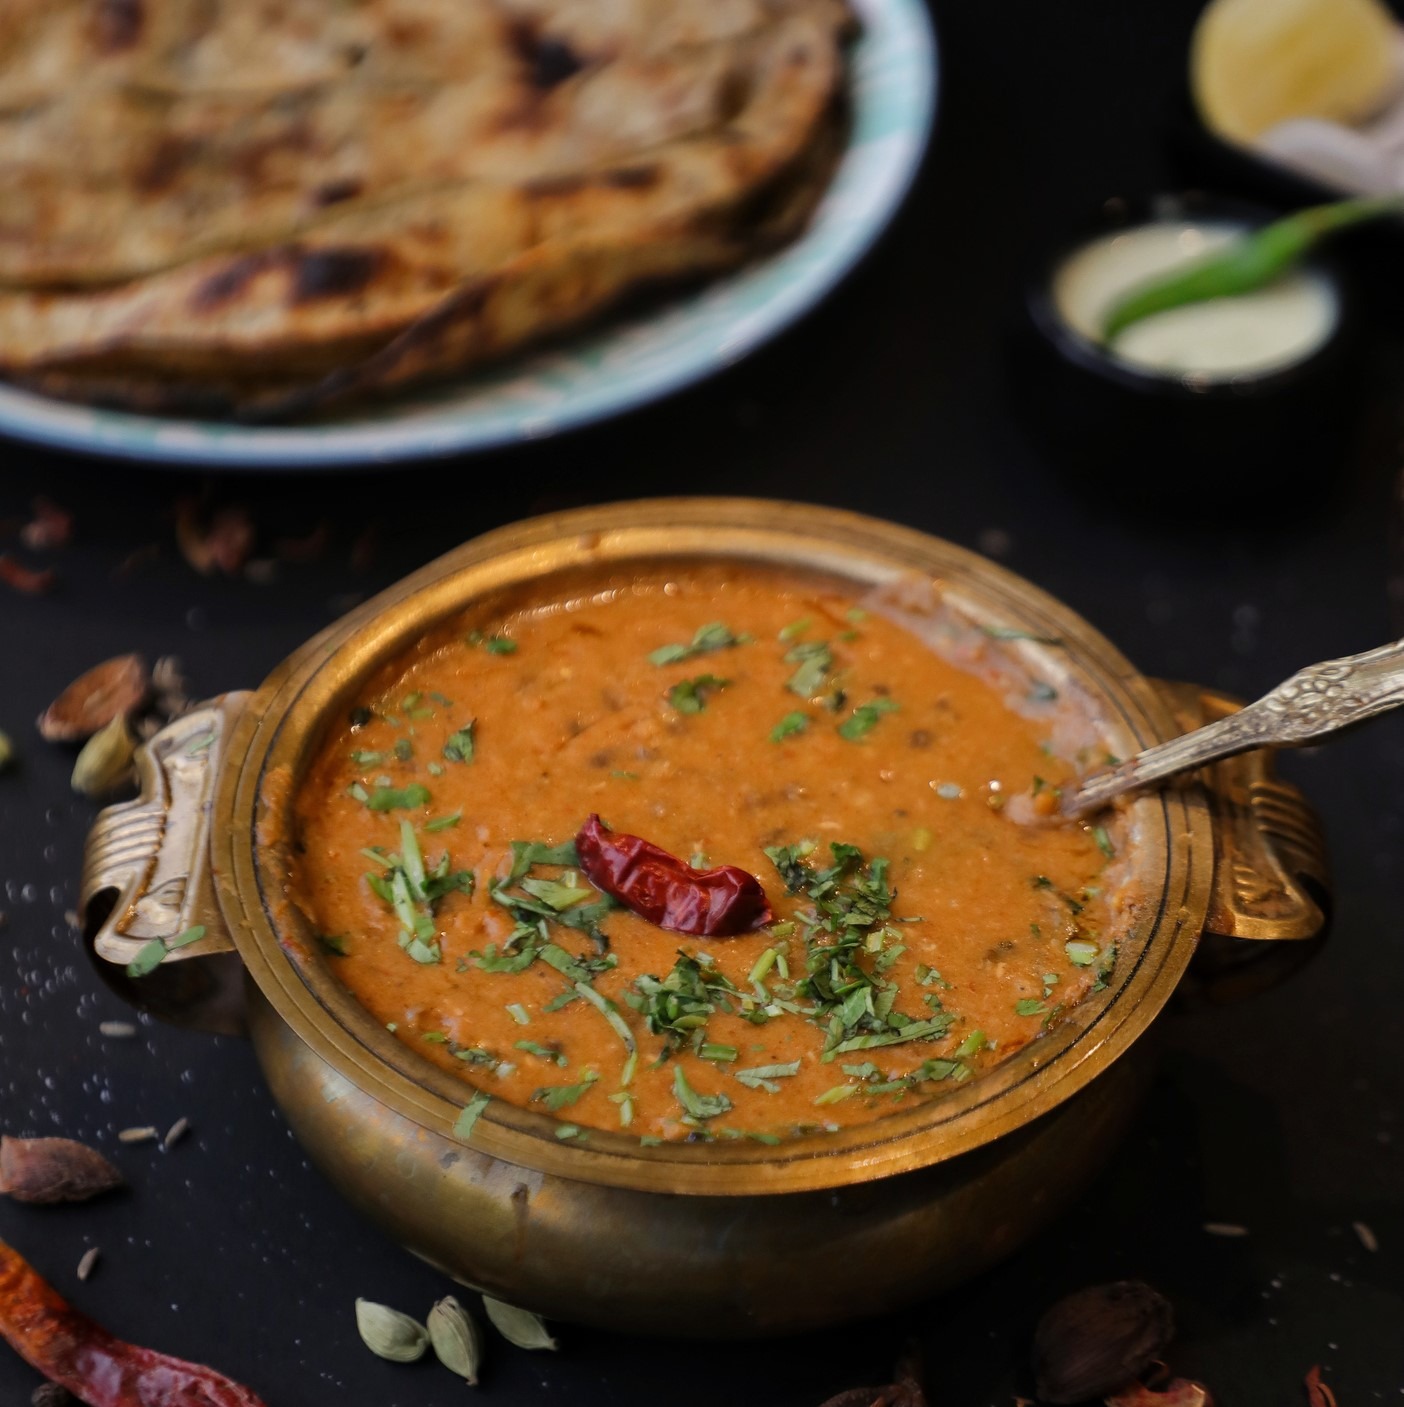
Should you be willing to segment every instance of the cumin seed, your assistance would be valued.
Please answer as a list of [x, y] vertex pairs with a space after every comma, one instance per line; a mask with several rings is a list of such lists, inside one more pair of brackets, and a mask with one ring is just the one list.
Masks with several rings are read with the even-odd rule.
[[186, 1135], [190, 1127], [189, 1120], [182, 1116], [170, 1128], [163, 1141], [163, 1149], [168, 1152]]

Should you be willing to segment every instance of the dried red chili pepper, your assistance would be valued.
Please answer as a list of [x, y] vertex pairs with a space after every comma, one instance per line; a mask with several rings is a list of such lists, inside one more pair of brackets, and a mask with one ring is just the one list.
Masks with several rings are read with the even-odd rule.
[[0, 1335], [36, 1370], [92, 1407], [266, 1407], [255, 1394], [212, 1370], [123, 1342], [70, 1306], [11, 1248], [0, 1240]]
[[1311, 1407], [1337, 1407], [1337, 1399], [1332, 1389], [1321, 1380], [1321, 1370], [1319, 1365], [1314, 1365], [1307, 1373], [1304, 1379], [1304, 1384]]
[[23, 594], [32, 595], [44, 594], [53, 589], [58, 579], [55, 571], [50, 568], [39, 570], [30, 569], [7, 553], [0, 553], [0, 581]]
[[582, 871], [592, 884], [638, 914], [665, 929], [700, 936], [730, 936], [751, 931], [771, 921], [774, 916], [758, 878], [734, 865], [700, 871], [641, 837], [609, 831], [597, 815], [591, 815], [574, 840]]

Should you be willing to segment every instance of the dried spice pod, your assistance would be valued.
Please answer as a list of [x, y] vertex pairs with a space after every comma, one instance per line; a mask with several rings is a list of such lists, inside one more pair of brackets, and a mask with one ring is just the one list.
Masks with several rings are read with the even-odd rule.
[[390, 1361], [407, 1363], [415, 1361], [423, 1356], [430, 1342], [429, 1333], [425, 1326], [404, 1313], [384, 1305], [358, 1298], [355, 1303], [355, 1314], [358, 1331], [364, 1343], [377, 1356]]
[[129, 654], [110, 659], [88, 671], [69, 685], [37, 720], [38, 729], [46, 740], [54, 742], [76, 742], [86, 740], [117, 718], [131, 715], [145, 703], [150, 687], [150, 678], [144, 661], [139, 655]]
[[1204, 1385], [1193, 1380], [1176, 1378], [1157, 1389], [1137, 1381], [1106, 1397], [1104, 1407], [1213, 1407], [1213, 1398]]
[[83, 1201], [122, 1185], [124, 1180], [120, 1171], [98, 1152], [77, 1141], [59, 1138], [20, 1139], [0, 1136], [0, 1191], [18, 1201], [37, 1204]]
[[206, 519], [197, 500], [186, 495], [176, 505], [176, 537], [178, 546], [187, 563], [202, 575], [212, 575], [216, 570], [226, 575], [237, 575], [252, 552], [256, 534], [253, 521], [246, 509], [239, 506], [225, 506], [217, 509]]
[[447, 1296], [434, 1304], [428, 1317], [426, 1325], [434, 1352], [441, 1363], [472, 1386], [477, 1385], [484, 1352], [484, 1335], [478, 1323], [454, 1296]]
[[71, 1407], [78, 1402], [66, 1389], [55, 1383], [46, 1383], [35, 1389], [30, 1400], [31, 1407]]
[[1084, 1289], [1061, 1300], [1046, 1312], [1035, 1331], [1033, 1362], [1039, 1399], [1055, 1405], [1079, 1403], [1122, 1389], [1135, 1380], [1156, 1359], [1173, 1335], [1173, 1313], [1169, 1302], [1151, 1287], [1139, 1281], [1125, 1281]]
[[28, 548], [38, 551], [65, 546], [72, 538], [74, 518], [72, 513], [40, 495], [32, 501], [33, 519], [21, 529], [21, 539]]
[[487, 1316], [497, 1330], [514, 1346], [528, 1350], [544, 1350], [553, 1351], [558, 1349], [558, 1343], [546, 1328], [543, 1319], [534, 1313], [484, 1295], [483, 1302]]
[[915, 1344], [911, 1344], [897, 1364], [894, 1383], [883, 1386], [848, 1389], [826, 1400], [820, 1407], [929, 1407], [922, 1383], [922, 1367], [920, 1351]]
[[132, 776], [136, 740], [132, 735], [125, 715], [119, 715], [87, 740], [75, 761], [70, 783], [74, 791], [89, 797], [102, 797], [119, 787]]

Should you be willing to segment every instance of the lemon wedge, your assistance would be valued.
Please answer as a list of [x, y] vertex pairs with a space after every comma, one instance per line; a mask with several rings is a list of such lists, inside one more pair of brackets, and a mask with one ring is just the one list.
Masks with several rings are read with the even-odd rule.
[[1202, 118], [1210, 129], [1234, 142], [1249, 144], [1273, 126], [1293, 118], [1314, 117], [1350, 124], [1372, 115], [1394, 92], [1400, 80], [1398, 31], [1391, 14], [1380, 0], [1212, 0], [1198, 20], [1191, 48], [1191, 85]]

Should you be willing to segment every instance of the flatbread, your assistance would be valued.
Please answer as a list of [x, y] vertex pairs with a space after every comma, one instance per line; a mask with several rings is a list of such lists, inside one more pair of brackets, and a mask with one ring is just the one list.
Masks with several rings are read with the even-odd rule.
[[[578, 323], [642, 285], [730, 268], [802, 227], [832, 166], [848, 13], [833, 0], [323, 0], [181, 0], [144, 10], [141, 0], [0, 1], [0, 375], [64, 395], [155, 404], [220, 401], [301, 412], [352, 389], [377, 390], [476, 364]], [[23, 84], [87, 61], [103, 75], [39, 101]], [[124, 4], [142, 17], [125, 46], [102, 45], [102, 28]]]

